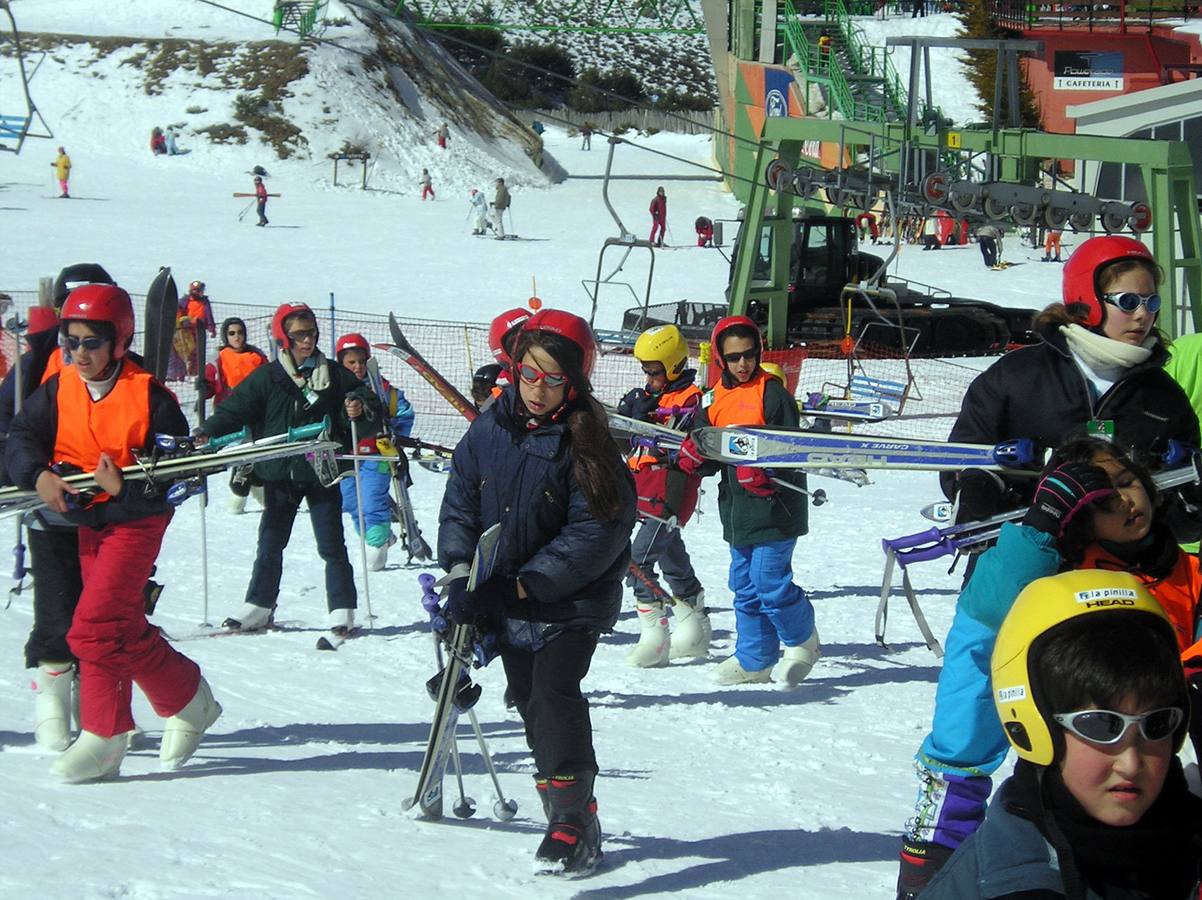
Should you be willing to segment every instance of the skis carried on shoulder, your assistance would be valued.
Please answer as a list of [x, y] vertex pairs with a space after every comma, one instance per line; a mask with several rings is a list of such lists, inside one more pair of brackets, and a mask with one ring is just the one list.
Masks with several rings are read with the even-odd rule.
[[[402, 804], [405, 810], [417, 807], [419, 818], [440, 819], [443, 813], [443, 781], [454, 743], [460, 713], [470, 709], [479, 697], [480, 688], [471, 681], [469, 674], [475, 630], [473, 625], [453, 625], [444, 639], [446, 666], [426, 684], [435, 700], [434, 716], [414, 795]], [[483, 533], [478, 540], [470, 567], [467, 589], [473, 590], [491, 577], [501, 540], [501, 524], [497, 523]]]
[[1043, 461], [1043, 452], [1033, 441], [1024, 438], [1003, 442], [993, 446], [878, 436], [839, 435], [826, 433], [758, 428], [726, 428], [704, 427], [691, 433], [703, 457], [728, 464], [786, 468], [832, 468], [893, 469], [939, 471], [977, 468], [1035, 476]]
[[[191, 439], [165, 435], [156, 436], [155, 450], [121, 469], [124, 480], [144, 482], [150, 491], [164, 490], [168, 502], [177, 503], [199, 492], [202, 476], [245, 464], [304, 454], [323, 455], [332, 454], [339, 444], [320, 438], [326, 426], [324, 422], [292, 429], [287, 433], [251, 441], [248, 429], [212, 439], [204, 447], [196, 447]], [[38, 507], [44, 504], [37, 491], [10, 486], [0, 489], [0, 514]], [[87, 495], [100, 490], [93, 473], [80, 472], [63, 476], [65, 482], [81, 491], [77, 501], [84, 504], [91, 499]]]
[[373, 346], [403, 360], [425, 380], [458, 412], [470, 422], [475, 420], [478, 414], [473, 403], [464, 396], [459, 390], [422, 357], [420, 353], [410, 344], [401, 329], [394, 314], [389, 313], [389, 322], [392, 344], [378, 343]]

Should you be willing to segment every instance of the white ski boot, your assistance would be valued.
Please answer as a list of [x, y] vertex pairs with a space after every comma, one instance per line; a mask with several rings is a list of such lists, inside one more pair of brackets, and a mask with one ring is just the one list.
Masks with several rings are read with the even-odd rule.
[[245, 513], [248, 498], [245, 496], [240, 496], [236, 494], [231, 494], [227, 502], [228, 511], [233, 514], [240, 515]]
[[772, 671], [771, 667], [761, 670], [748, 671], [742, 667], [736, 656], [732, 655], [715, 668], [712, 678], [717, 684], [724, 685], [751, 684], [766, 683], [771, 681]]
[[388, 545], [377, 547], [367, 545], [366, 550], [367, 566], [369, 571], [376, 572], [382, 571], [387, 567]]
[[225, 619], [222, 623], [222, 627], [234, 631], [251, 632], [265, 630], [271, 623], [273, 616], [274, 608], [267, 608], [244, 602], [243, 606], [235, 616]]
[[626, 657], [627, 665], [639, 668], [651, 668], [667, 666], [670, 656], [671, 639], [669, 633], [667, 618], [662, 603], [653, 603], [648, 605], [638, 604], [637, 611], [641, 630], [638, 642]]
[[59, 752], [66, 750], [70, 743], [72, 708], [72, 693], [75, 682], [75, 664], [44, 662], [39, 665], [35, 679], [31, 685], [35, 693], [34, 725], [36, 742], [39, 747]]
[[128, 739], [126, 734], [122, 733], [106, 738], [84, 730], [72, 745], [55, 760], [50, 769], [51, 775], [64, 782], [74, 784], [111, 778], [117, 775], [126, 752]]
[[222, 708], [214, 698], [207, 682], [202, 675], [194, 696], [184, 708], [166, 720], [160, 747], [160, 767], [165, 770], [177, 770], [192, 757], [206, 731], [221, 716]]
[[689, 600], [677, 599], [673, 607], [673, 615], [675, 619], [674, 632], [671, 641], [670, 658], [704, 658], [708, 657], [712, 632], [712, 627], [704, 603], [704, 590]]
[[355, 608], [338, 608], [329, 611], [328, 616], [329, 629], [336, 635], [346, 635], [355, 629]]
[[816, 626], [810, 637], [799, 646], [784, 648], [783, 654], [774, 671], [774, 680], [789, 686], [800, 684], [808, 675], [814, 665], [821, 656], [821, 650], [818, 632]]

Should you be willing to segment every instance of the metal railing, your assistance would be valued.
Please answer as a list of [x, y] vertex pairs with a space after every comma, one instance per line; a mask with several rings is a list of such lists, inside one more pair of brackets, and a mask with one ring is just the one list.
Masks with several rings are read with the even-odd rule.
[[1122, 32], [1131, 29], [1149, 30], [1157, 23], [1195, 19], [1202, 17], [1202, 0], [1110, 0], [1106, 2], [1071, 0], [1044, 2], [1037, 0], [989, 0], [987, 7], [993, 20], [999, 25], [1017, 30], [1045, 29], [1070, 30], [1116, 30]]

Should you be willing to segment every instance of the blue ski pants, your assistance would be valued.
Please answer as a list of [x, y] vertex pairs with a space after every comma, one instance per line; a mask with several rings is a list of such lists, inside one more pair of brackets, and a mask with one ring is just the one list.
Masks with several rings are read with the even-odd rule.
[[[391, 475], [389, 463], [380, 462], [360, 463], [360, 492], [362, 496], [364, 521], [369, 546], [383, 546], [387, 544], [392, 520], [390, 500], [391, 492]], [[342, 500], [342, 511], [350, 516], [356, 533], [359, 529], [358, 503], [354, 476], [343, 478], [339, 483]]]
[[791, 561], [797, 538], [740, 547], [732, 547], [728, 586], [733, 593], [737, 632], [735, 656], [746, 671], [759, 671], [773, 666], [780, 657], [780, 646], [798, 646], [810, 637], [814, 629], [814, 609], [803, 589], [794, 584]]

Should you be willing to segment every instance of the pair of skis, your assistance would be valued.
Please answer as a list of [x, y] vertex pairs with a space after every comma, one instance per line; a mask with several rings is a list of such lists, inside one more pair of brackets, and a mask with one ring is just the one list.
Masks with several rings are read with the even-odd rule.
[[[448, 763], [454, 754], [457, 761], [456, 731], [460, 714], [466, 712], [470, 715], [481, 689], [471, 681], [470, 675], [475, 629], [472, 625], [454, 624], [441, 633], [435, 628], [435, 639], [440, 663], [446, 662], [426, 685], [435, 701], [434, 715], [414, 795], [403, 804], [405, 810], [416, 808], [420, 818], [439, 819], [443, 813], [443, 783]], [[470, 592], [490, 578], [495, 565], [501, 537], [501, 524], [497, 523], [485, 531], [478, 540], [468, 574], [467, 588]], [[511, 819], [517, 804], [506, 804], [502, 795], [495, 809], [499, 819]], [[437, 612], [437, 598], [432, 608], [426, 607], [433, 619]]]

